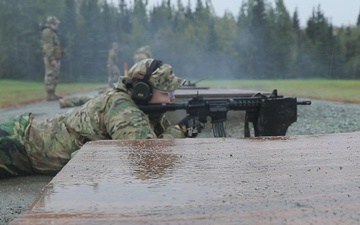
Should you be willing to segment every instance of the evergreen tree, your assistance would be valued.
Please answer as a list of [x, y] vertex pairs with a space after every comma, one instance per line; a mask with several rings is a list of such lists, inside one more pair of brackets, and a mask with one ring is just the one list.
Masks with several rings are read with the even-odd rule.
[[78, 27], [77, 20], [76, 3], [72, 0], [65, 0], [65, 9], [63, 14], [61, 18], [61, 25], [59, 35], [61, 32], [61, 44], [63, 49], [62, 60], [62, 69], [61, 67], [62, 80], [69, 80], [75, 77], [77, 75], [73, 72], [76, 70], [76, 66], [79, 62], [78, 54], [77, 56], [76, 52], [76, 48], [77, 38], [76, 31]]
[[275, 9], [273, 10], [272, 17], [269, 22], [271, 28], [269, 31], [268, 47], [269, 51], [269, 61], [271, 65], [271, 69], [269, 72], [269, 76], [276, 78], [283, 78], [290, 77], [291, 66], [294, 64], [295, 60], [294, 53], [296, 46], [295, 31], [294, 33], [293, 24], [289, 13], [286, 9], [283, 0], [275, 0]]
[[292, 19], [292, 25], [295, 31], [298, 31], [296, 32], [300, 31], [300, 22], [298, 17], [298, 13], [297, 9], [295, 9]]
[[144, 44], [150, 45], [155, 57], [171, 63], [179, 74], [192, 79], [201, 78], [222, 77], [253, 78], [290, 78], [303, 76], [310, 77], [343, 78], [359, 78], [360, 52], [359, 40], [360, 14], [356, 27], [344, 27], [334, 28], [318, 7], [308, 20], [305, 29], [300, 26], [297, 9], [291, 18], [282, 0], [275, 0], [275, 8], [265, 0], [247, 0], [242, 2], [236, 20], [230, 12], [225, 12], [222, 17], [216, 16], [210, 0], [199, 0], [192, 2], [195, 7], [191, 7], [190, 0], [186, 6], [179, 0], [175, 1], [175, 6], [171, 5], [171, 0], [164, 0], [149, 10], [147, 0], [132, 0], [132, 4], [128, 5], [126, 0], [111, 1], [107, 0], [69, 0], [57, 1], [35, 0], [30, 1], [18, 0], [0, 0], [0, 41], [0, 78], [28, 79], [41, 81], [43, 77], [43, 67], [39, 23], [44, 23], [49, 15], [53, 15], [59, 18], [61, 22], [58, 34], [65, 53], [62, 58], [62, 81], [99, 81], [106, 82], [107, 72], [106, 66], [107, 54], [112, 41], [117, 41], [120, 45], [120, 61], [132, 62], [132, 56], [135, 49]]
[[310, 64], [313, 72], [312, 76], [324, 76], [329, 78], [333, 78], [333, 72], [335, 60], [334, 60], [338, 50], [338, 47], [336, 43], [336, 38], [333, 34], [333, 28], [332, 26], [325, 17], [321, 10], [319, 5], [316, 11], [314, 9], [311, 18], [307, 21], [306, 33], [311, 41], [312, 45], [311, 49], [312, 51], [312, 58], [313, 64]]
[[270, 64], [268, 60], [269, 55], [269, 51], [268, 49], [269, 45], [268, 41], [269, 37], [269, 30], [268, 23], [266, 17], [266, 13], [265, 4], [264, 0], [249, 0], [250, 4], [249, 4], [251, 12], [250, 19], [250, 26], [249, 30], [253, 41], [252, 45], [253, 55], [253, 59], [250, 63], [253, 68], [253, 74], [252, 74], [254, 78], [266, 78], [270, 69]]

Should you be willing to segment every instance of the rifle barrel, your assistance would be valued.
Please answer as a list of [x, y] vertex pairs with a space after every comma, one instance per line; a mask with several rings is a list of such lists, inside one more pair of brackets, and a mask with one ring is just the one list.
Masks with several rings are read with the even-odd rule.
[[297, 105], [311, 105], [311, 101], [299, 101], [298, 100]]

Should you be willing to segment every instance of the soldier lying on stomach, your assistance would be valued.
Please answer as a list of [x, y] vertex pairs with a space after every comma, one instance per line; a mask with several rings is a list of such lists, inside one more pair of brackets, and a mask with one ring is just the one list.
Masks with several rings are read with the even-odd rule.
[[0, 178], [22, 175], [35, 174], [55, 174], [62, 169], [76, 151], [88, 141], [115, 139], [143, 139], [166, 138], [184, 138], [187, 134], [178, 125], [191, 124], [188, 120], [195, 120], [195, 117], [188, 116], [176, 125], [171, 125], [163, 114], [159, 115], [148, 115], [139, 109], [137, 104], [160, 103], [171, 103], [175, 98], [173, 92], [184, 84], [184, 80], [175, 76], [170, 65], [154, 59], [145, 59], [135, 64], [129, 71], [128, 77], [121, 78], [113, 89], [92, 99], [81, 106], [74, 108], [63, 114], [59, 114], [49, 119], [38, 118], [30, 113], [25, 113], [0, 124]]

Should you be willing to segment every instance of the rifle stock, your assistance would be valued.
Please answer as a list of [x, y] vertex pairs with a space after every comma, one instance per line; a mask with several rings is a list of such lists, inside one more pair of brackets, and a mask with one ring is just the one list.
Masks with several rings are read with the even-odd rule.
[[244, 137], [250, 137], [250, 128], [249, 124], [253, 123], [254, 136], [285, 136], [289, 126], [297, 120], [297, 105], [310, 105], [312, 101], [297, 101], [297, 98], [291, 97], [277, 96], [277, 90], [274, 90], [270, 95], [266, 96], [267, 95], [258, 94], [251, 97], [233, 98], [203, 98], [202, 96], [198, 95], [192, 98], [188, 102], [182, 103], [158, 104], [138, 105], [141, 110], [146, 114], [159, 113], [165, 113], [169, 111], [182, 110], [186, 110], [186, 113], [199, 118], [199, 122], [206, 123], [210, 117], [213, 128], [214, 137], [226, 137], [226, 131], [224, 127], [224, 123], [227, 119], [227, 111], [245, 111]]

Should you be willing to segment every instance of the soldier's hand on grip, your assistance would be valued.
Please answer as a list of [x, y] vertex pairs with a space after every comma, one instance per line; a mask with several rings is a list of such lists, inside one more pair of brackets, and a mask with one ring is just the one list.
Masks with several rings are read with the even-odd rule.
[[204, 126], [203, 125], [199, 120], [198, 117], [188, 115], [183, 119], [178, 123], [178, 124], [180, 128], [185, 135], [187, 137], [194, 138], [200, 133]]

